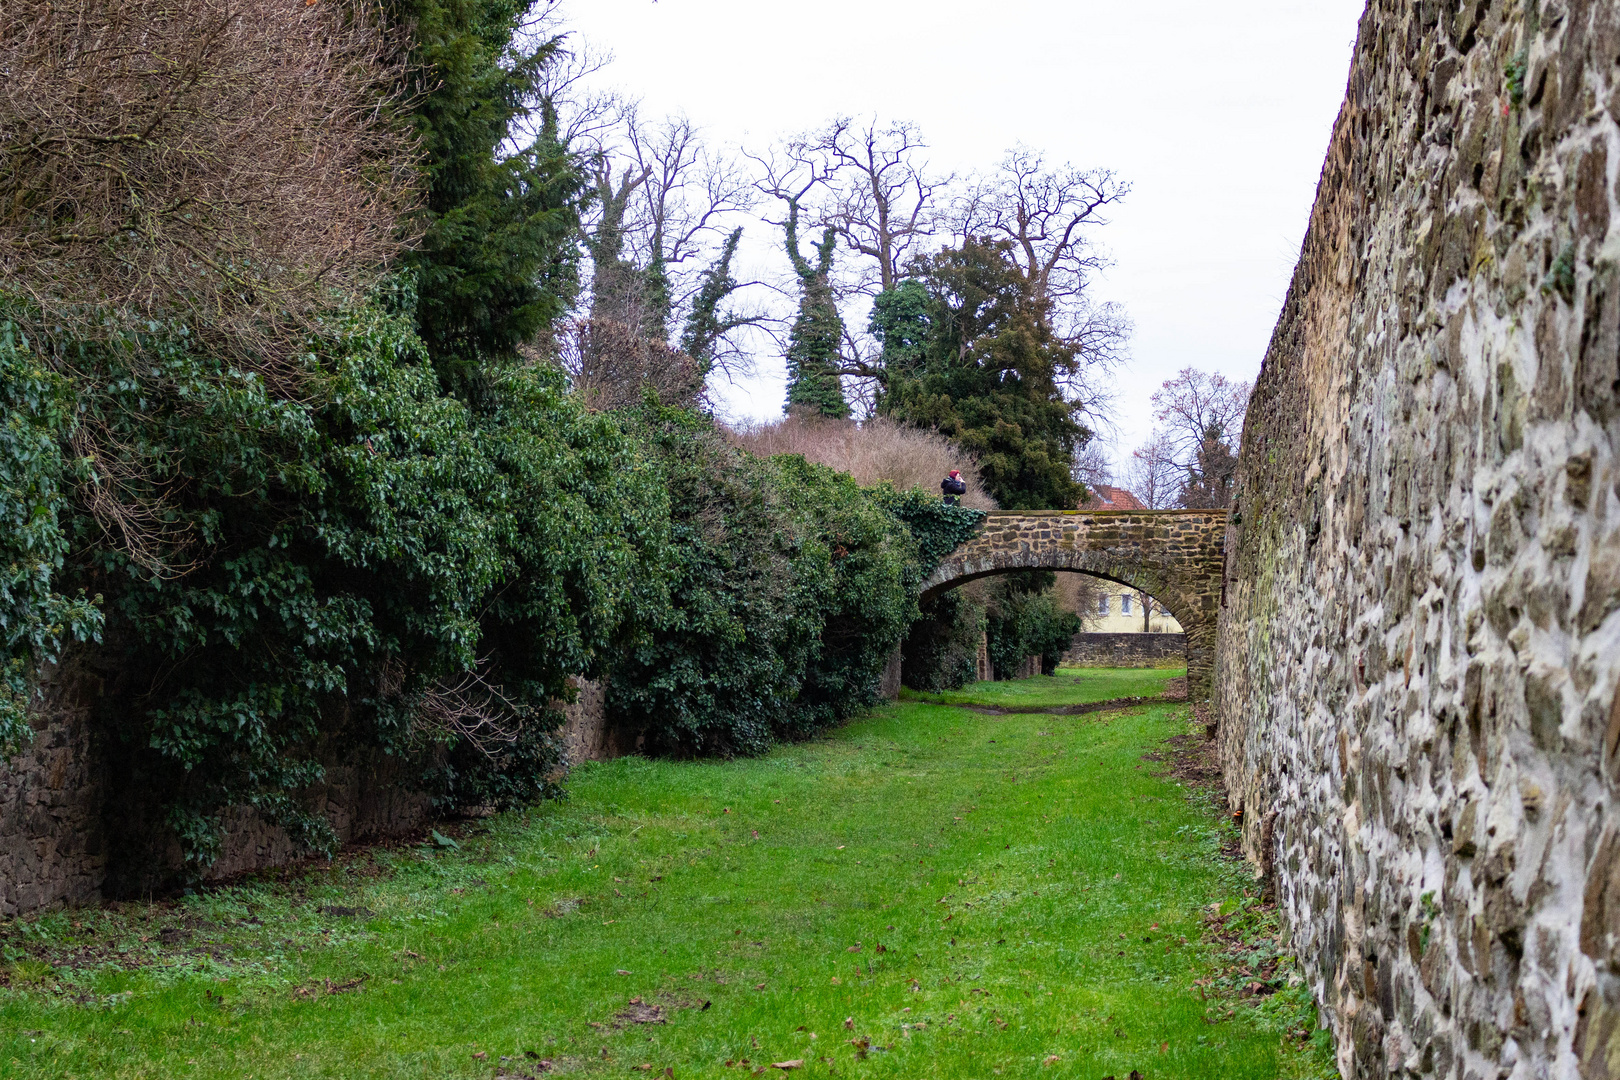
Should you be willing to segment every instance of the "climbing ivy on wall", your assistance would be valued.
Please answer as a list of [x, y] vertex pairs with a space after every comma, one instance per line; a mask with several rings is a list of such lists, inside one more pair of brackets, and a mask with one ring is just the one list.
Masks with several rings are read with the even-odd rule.
[[44, 364], [14, 323], [0, 321], [0, 759], [17, 751], [30, 732], [27, 714], [34, 679], [42, 662], [54, 660], [66, 639], [86, 640], [98, 634], [102, 621], [98, 597], [64, 595], [56, 590], [57, 576], [71, 547], [64, 520], [70, 509], [63, 485], [82, 463], [71, 460], [67, 442], [76, 425], [70, 384]]

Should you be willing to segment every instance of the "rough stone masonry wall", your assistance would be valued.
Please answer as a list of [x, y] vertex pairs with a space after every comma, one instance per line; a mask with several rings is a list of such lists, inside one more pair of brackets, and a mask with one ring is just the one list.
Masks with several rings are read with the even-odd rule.
[[[179, 847], [150, 816], [151, 807], [123, 805], [110, 784], [107, 748], [99, 743], [94, 716], [104, 683], [83, 651], [43, 671], [32, 742], [21, 755], [0, 767], [0, 919], [60, 905], [74, 906], [98, 901], [104, 893], [135, 894], [164, 883], [182, 863]], [[326, 817], [342, 844], [405, 834], [422, 827], [433, 815], [432, 801], [409, 783], [410, 777], [398, 760], [374, 751], [328, 759], [324, 781], [300, 793], [307, 806]], [[308, 854], [283, 830], [241, 807], [227, 811], [221, 853], [204, 878], [219, 881], [246, 871], [286, 864]], [[600, 685], [581, 681], [575, 702], [560, 705], [567, 721], [559, 734], [566, 763], [613, 758], [634, 751], [633, 739], [606, 724]]]
[[1158, 633], [1099, 632], [1077, 634], [1063, 658], [1063, 663], [1087, 666], [1139, 667], [1181, 666], [1186, 663], [1186, 636], [1182, 634]]
[[1224, 770], [1250, 853], [1271, 873], [1293, 940], [1337, 1034], [1346, 1076], [1620, 1077], [1620, 510], [1620, 207], [1615, 198], [1620, 156], [1620, 3], [1609, 0], [1372, 0], [1361, 23], [1346, 102], [1336, 124], [1305, 246], [1247, 418], [1230, 533], [1215, 682]]

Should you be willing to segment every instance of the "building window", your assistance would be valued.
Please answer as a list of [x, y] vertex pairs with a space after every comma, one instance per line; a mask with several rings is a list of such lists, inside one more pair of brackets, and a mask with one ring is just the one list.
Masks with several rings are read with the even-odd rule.
[[1131, 597], [1127, 594], [1121, 594], [1121, 615], [1131, 615]]
[[1110, 598], [1105, 594], [1098, 597], [1098, 614], [1105, 616], [1110, 613]]

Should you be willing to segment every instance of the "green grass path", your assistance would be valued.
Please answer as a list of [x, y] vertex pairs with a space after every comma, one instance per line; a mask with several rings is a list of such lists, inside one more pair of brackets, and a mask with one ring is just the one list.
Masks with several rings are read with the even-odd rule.
[[[0, 989], [0, 1077], [316, 1077], [743, 1076], [776, 1062], [803, 1061], [795, 1077], [987, 1078], [992, 1077], [1274, 1078], [1306, 1067], [1283, 1056], [1282, 1020], [1256, 1009], [1204, 1001], [1192, 986], [1216, 961], [1201, 939], [1203, 907], [1241, 893], [1244, 873], [1215, 857], [1221, 824], [1141, 755], [1188, 727], [1187, 707], [1168, 704], [1080, 716], [981, 716], [962, 709], [911, 702], [887, 707], [824, 738], [750, 761], [677, 763], [631, 758], [574, 771], [569, 800], [484, 821], [453, 849], [435, 844], [362, 855], [280, 882], [251, 883], [167, 904], [53, 914], [0, 927], [9, 989]], [[1022, 702], [1068, 703], [1156, 693], [1175, 671], [1085, 671], [1017, 684]], [[1008, 704], [1005, 683], [975, 698]]]

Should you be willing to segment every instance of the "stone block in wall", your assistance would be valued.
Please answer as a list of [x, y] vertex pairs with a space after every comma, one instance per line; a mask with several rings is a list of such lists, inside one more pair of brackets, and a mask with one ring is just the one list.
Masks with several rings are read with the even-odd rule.
[[622, 730], [608, 723], [605, 688], [596, 681], [577, 679], [570, 681], [577, 693], [574, 702], [559, 703], [566, 719], [560, 734], [565, 766], [587, 761], [604, 761], [635, 753], [642, 742], [636, 733]]

